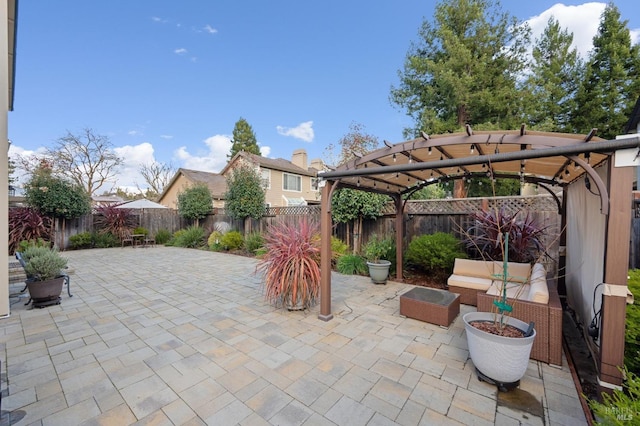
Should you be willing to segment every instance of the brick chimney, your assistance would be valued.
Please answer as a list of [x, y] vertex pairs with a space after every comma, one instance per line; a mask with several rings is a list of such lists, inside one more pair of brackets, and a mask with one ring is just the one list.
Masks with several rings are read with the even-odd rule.
[[291, 162], [295, 165], [305, 170], [307, 170], [307, 154], [305, 149], [298, 149], [293, 152]]
[[322, 159], [316, 158], [317, 159], [312, 159], [310, 163], [310, 167], [318, 171], [324, 171], [324, 164]]

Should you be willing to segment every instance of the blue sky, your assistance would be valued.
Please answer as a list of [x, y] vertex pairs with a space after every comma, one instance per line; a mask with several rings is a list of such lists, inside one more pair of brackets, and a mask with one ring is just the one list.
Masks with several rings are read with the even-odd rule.
[[[367, 133], [392, 142], [402, 141], [402, 129], [411, 125], [410, 119], [388, 101], [391, 85], [397, 85], [404, 58], [424, 19], [432, 20], [435, 2], [411, 0], [393, 1], [258, 1], [80, 0], [40, 1], [32, 0], [19, 3], [15, 98], [14, 111], [9, 114], [10, 155], [36, 153], [67, 133], [91, 127], [97, 134], [108, 136], [125, 163], [114, 185], [130, 188], [145, 185], [137, 172], [140, 164], [158, 161], [180, 167], [219, 172], [225, 164], [234, 123], [243, 116], [253, 128], [264, 155], [289, 159], [294, 149], [305, 148], [310, 158], [325, 158], [325, 147], [346, 134], [352, 121], [363, 125]], [[579, 50], [587, 53], [605, 3], [503, 0], [502, 8], [531, 25], [535, 36], [541, 32], [551, 14], [574, 33]], [[614, 1], [628, 23], [636, 43], [640, 38], [640, 20], [634, 0]]]

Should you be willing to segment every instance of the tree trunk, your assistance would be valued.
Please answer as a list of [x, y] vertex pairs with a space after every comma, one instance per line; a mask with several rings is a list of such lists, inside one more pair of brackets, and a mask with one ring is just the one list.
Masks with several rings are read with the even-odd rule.
[[454, 182], [454, 190], [453, 197], [456, 198], [466, 198], [468, 193], [468, 191], [464, 181], [460, 179]]
[[362, 244], [361, 240], [362, 232], [362, 216], [359, 216], [357, 220], [354, 223], [354, 252], [356, 253], [360, 253], [361, 251]]

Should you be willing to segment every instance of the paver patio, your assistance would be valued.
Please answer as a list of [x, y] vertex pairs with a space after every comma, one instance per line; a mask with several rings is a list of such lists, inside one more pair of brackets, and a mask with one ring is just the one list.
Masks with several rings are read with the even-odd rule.
[[[448, 329], [399, 316], [399, 296], [414, 286], [389, 281], [385, 286], [371, 284], [368, 277], [334, 275], [332, 289], [334, 320], [325, 323], [317, 319], [318, 306], [306, 312], [289, 312], [274, 308], [263, 301], [260, 277], [253, 275], [256, 259], [203, 251], [166, 247], [136, 249], [126, 248], [68, 251], [73, 298], [63, 293], [61, 306], [29, 310], [25, 298], [16, 296], [23, 285], [11, 285], [11, 317], [0, 320], [3, 400], [0, 424], [87, 425], [163, 424], [258, 425], [355, 425], [482, 424], [582, 425], [587, 423], [566, 361], [561, 369], [531, 360], [520, 393], [540, 403], [539, 410], [520, 411], [499, 395], [495, 387], [478, 381], [468, 354], [463, 324], [459, 316]], [[474, 308], [462, 306], [462, 314]]]

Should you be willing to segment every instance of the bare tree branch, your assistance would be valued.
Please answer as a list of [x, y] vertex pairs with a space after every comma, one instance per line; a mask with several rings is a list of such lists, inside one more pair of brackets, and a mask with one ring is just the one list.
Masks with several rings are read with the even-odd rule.
[[[146, 193], [152, 192], [159, 196], [168, 184], [175, 173], [176, 170], [171, 163], [164, 163], [154, 162], [150, 164], [141, 164], [140, 167], [139, 172], [143, 177], [149, 188]], [[142, 192], [141, 188], [137, 188]]]
[[116, 177], [117, 168], [123, 163], [123, 159], [113, 151], [111, 142], [107, 136], [96, 135], [92, 129], [86, 127], [79, 135], [75, 135], [70, 132], [65, 136], [58, 139], [54, 147], [47, 149], [46, 155], [51, 159], [54, 171], [69, 177], [77, 184], [83, 187], [90, 196], [106, 183]]

